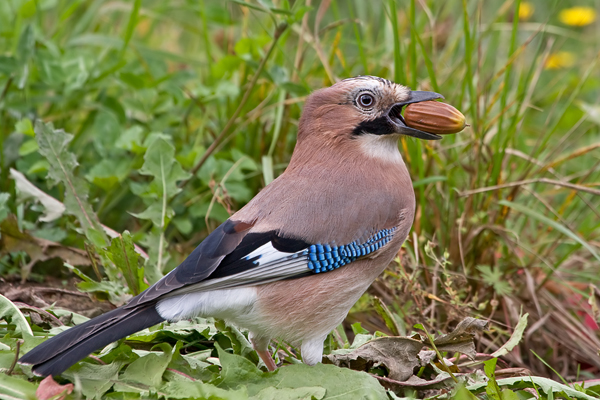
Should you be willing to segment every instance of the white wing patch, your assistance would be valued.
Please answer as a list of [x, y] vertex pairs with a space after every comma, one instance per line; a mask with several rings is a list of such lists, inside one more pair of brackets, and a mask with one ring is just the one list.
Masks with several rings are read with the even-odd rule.
[[245, 259], [251, 259], [258, 256], [259, 258], [257, 261], [259, 265], [263, 265], [271, 262], [275, 260], [278, 260], [287, 256], [290, 256], [296, 253], [284, 253], [277, 250], [273, 247], [272, 242], [269, 242], [258, 248], [246, 256]]

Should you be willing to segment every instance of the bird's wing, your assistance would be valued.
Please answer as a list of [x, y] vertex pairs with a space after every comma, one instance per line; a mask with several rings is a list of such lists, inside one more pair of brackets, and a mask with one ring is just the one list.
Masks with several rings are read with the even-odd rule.
[[132, 300], [126, 307], [132, 306], [165, 297], [191, 292], [255, 285], [331, 271], [378, 250], [390, 241], [394, 236], [395, 228], [382, 230], [366, 235], [364, 239], [343, 244], [325, 243], [308, 243], [300, 239], [286, 238], [276, 231], [256, 232], [249, 232], [251, 225], [229, 220], [214, 231], [175, 269], [149, 289]]
[[395, 229], [385, 229], [368, 236], [364, 239], [341, 245], [323, 243], [311, 244], [301, 240], [285, 238], [278, 235], [276, 231], [257, 233], [251, 233], [246, 236], [236, 251], [226, 257], [216, 270], [205, 280], [194, 285], [176, 291], [177, 294], [199, 290], [211, 290], [262, 284], [275, 281], [331, 271], [378, 250], [386, 244], [393, 238]]

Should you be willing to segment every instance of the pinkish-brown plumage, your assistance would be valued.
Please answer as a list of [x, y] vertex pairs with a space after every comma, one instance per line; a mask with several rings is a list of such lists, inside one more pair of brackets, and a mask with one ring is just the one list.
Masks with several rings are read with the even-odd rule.
[[94, 349], [164, 319], [175, 320], [200, 316], [222, 318], [249, 330], [252, 343], [269, 369], [276, 368], [267, 351], [270, 339], [277, 338], [301, 345], [303, 360], [311, 366], [321, 360], [324, 340], [329, 332], [342, 322], [350, 308], [396, 255], [409, 232], [414, 218], [415, 201], [411, 180], [397, 145], [400, 135], [439, 140], [438, 136], [406, 127], [400, 113], [403, 105], [442, 97], [436, 93], [416, 92], [378, 77], [356, 77], [317, 91], [308, 98], [299, 125], [298, 140], [288, 168], [244, 207], [218, 228], [178, 267], [146, 291], [121, 308], [69, 330], [48, 341], [23, 357], [22, 362], [34, 364], [34, 371], [43, 375], [59, 373]]

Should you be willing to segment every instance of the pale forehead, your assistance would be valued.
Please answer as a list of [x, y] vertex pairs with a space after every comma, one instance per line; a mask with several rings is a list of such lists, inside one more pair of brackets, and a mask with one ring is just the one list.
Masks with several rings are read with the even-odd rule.
[[335, 84], [334, 86], [344, 86], [345, 89], [353, 93], [363, 90], [368, 90], [380, 95], [383, 98], [389, 99], [396, 102], [400, 102], [405, 100], [409, 97], [410, 89], [406, 87], [379, 77], [369, 76], [359, 76], [357, 77], [345, 79]]

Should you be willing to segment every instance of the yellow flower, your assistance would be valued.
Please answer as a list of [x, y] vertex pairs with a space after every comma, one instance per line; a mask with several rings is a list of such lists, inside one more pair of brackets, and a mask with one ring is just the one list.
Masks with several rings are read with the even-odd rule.
[[583, 26], [588, 25], [592, 23], [596, 20], [596, 10], [591, 7], [573, 7], [562, 10], [559, 15], [559, 18], [561, 22], [567, 25], [574, 26]]
[[569, 52], [564, 51], [550, 54], [545, 64], [545, 69], [554, 69], [567, 68], [573, 66], [575, 63], [575, 58], [574, 54]]
[[534, 12], [534, 5], [529, 2], [521, 2], [519, 8], [518, 12], [518, 16], [519, 20], [521, 20], [525, 21], [530, 19]]

